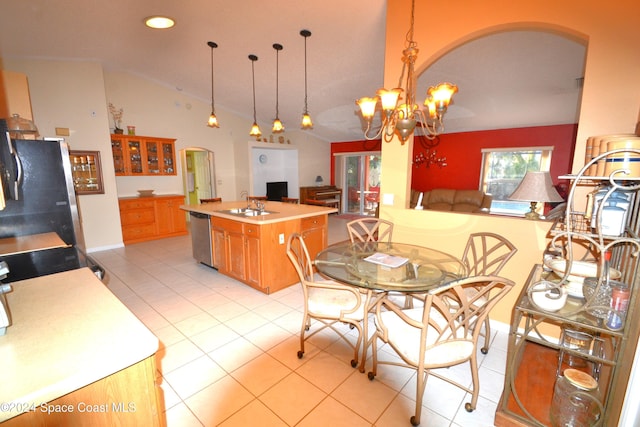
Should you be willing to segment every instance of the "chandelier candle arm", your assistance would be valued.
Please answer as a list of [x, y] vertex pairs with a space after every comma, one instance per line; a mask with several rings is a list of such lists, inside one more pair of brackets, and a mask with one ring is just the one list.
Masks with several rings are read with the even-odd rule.
[[302, 119], [301, 124], [301, 129], [305, 130], [313, 128], [313, 123], [310, 115], [308, 111], [308, 105], [307, 82], [307, 38], [311, 36], [311, 31], [304, 29], [300, 31], [300, 35], [304, 38], [304, 90], [305, 94], [304, 101], [304, 107]]
[[[403, 145], [415, 131], [418, 125], [424, 132], [424, 136], [429, 139], [433, 139], [444, 131], [443, 119], [448, 107], [452, 101], [452, 97], [458, 90], [457, 86], [447, 83], [442, 83], [434, 87], [429, 88], [424, 104], [426, 108], [426, 114], [416, 105], [415, 70], [415, 65], [418, 55], [417, 43], [413, 40], [414, 24], [415, 0], [412, 0], [410, 27], [407, 35], [402, 58], [403, 64], [397, 88], [389, 90], [383, 88], [378, 90], [375, 97], [364, 97], [356, 101], [366, 125], [364, 136], [367, 140], [382, 138], [387, 142], [391, 141], [394, 135], [398, 135]], [[381, 127], [374, 135], [370, 135], [373, 119], [379, 102], [381, 107], [382, 123]], [[404, 103], [400, 96], [405, 93]]]
[[217, 43], [208, 40], [207, 44], [211, 49], [211, 113], [209, 117], [207, 125], [213, 128], [219, 128], [219, 124], [217, 118], [215, 114], [214, 91], [214, 55], [213, 53], [214, 49], [218, 47]]

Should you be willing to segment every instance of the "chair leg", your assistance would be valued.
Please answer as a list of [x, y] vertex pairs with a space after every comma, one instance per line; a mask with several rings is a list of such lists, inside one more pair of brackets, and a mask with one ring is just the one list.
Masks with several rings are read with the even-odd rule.
[[417, 426], [420, 424], [422, 405], [423, 398], [427, 379], [428, 372], [422, 367], [417, 367], [416, 378], [417, 383], [416, 388], [416, 402], [415, 415], [410, 418], [410, 421], [413, 426]]
[[310, 328], [310, 318], [305, 314], [302, 324], [300, 334], [300, 349], [297, 354], [297, 356], [300, 360], [303, 356], [304, 352], [305, 332], [309, 330]]
[[362, 328], [359, 324], [355, 323], [351, 323], [349, 324], [358, 329], [358, 337], [356, 345], [354, 347], [354, 357], [351, 361], [351, 366], [355, 369], [358, 365], [360, 354], [359, 355], [361, 345], [367, 345], [363, 343], [363, 332]]
[[484, 336], [485, 334], [484, 341], [484, 345], [481, 349], [482, 354], [487, 354], [489, 349], [490, 344], [491, 334], [489, 318], [487, 317], [484, 322], [484, 329], [485, 327]]
[[476, 409], [478, 399], [479, 395], [479, 378], [477, 362], [475, 355], [471, 358], [470, 363], [472, 378], [472, 395], [471, 402], [465, 403], [465, 409], [467, 412], [471, 412]]
[[375, 332], [372, 338], [371, 342], [372, 352], [372, 369], [368, 374], [368, 378], [369, 380], [373, 380], [377, 374], [377, 366], [378, 362], [377, 355], [377, 335]]

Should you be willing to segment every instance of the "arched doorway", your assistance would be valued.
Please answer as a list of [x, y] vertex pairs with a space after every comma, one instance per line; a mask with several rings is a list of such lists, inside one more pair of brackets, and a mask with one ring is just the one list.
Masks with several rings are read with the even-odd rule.
[[182, 163], [183, 177], [183, 185], [185, 197], [188, 204], [198, 204], [200, 199], [216, 197], [217, 192], [216, 187], [214, 155], [212, 151], [196, 147], [191, 147], [179, 151]]

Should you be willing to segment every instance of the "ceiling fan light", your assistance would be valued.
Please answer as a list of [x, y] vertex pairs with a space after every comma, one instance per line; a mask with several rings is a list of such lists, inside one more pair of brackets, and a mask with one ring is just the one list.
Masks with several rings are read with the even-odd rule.
[[175, 24], [175, 20], [169, 17], [165, 16], [156, 15], [154, 16], [150, 16], [145, 18], [144, 22], [147, 27], [154, 29], [165, 29], [172, 28]]
[[312, 120], [309, 114], [308, 113], [304, 113], [302, 117], [301, 125], [302, 129], [311, 129], [313, 126]]

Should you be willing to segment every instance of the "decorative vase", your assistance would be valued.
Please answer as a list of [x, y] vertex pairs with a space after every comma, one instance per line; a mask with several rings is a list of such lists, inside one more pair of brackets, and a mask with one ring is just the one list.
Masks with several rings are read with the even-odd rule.
[[123, 134], [123, 129], [117, 128], [114, 129], [114, 134]]

